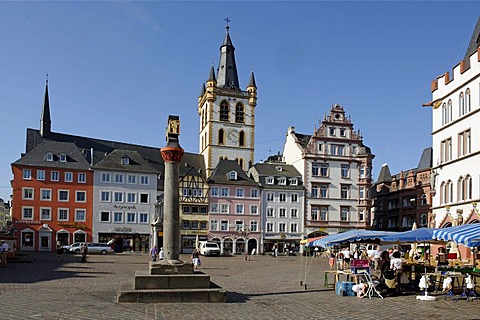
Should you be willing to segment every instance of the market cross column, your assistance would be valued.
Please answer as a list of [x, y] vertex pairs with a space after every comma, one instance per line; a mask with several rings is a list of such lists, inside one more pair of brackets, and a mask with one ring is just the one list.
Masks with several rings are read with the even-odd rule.
[[163, 245], [165, 253], [165, 258], [170, 262], [179, 261], [180, 245], [180, 229], [179, 206], [179, 164], [184, 154], [184, 150], [180, 146], [179, 142], [180, 128], [180, 122], [179, 117], [170, 115], [168, 121], [166, 136], [167, 145], [161, 149], [161, 155], [165, 164], [164, 193], [164, 232]]

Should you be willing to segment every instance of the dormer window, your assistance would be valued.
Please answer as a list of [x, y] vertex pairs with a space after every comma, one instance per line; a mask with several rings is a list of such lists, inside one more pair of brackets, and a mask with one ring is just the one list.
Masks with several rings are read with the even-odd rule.
[[60, 153], [60, 162], [67, 162], [67, 158], [66, 154], [62, 153], [61, 155]]
[[272, 185], [274, 184], [274, 178], [272, 177], [267, 177], [266, 182], [267, 184]]
[[129, 158], [127, 156], [123, 156], [121, 159], [121, 164], [124, 165], [129, 165]]
[[45, 160], [48, 161], [53, 161], [53, 153], [51, 152], [47, 152], [45, 156]]
[[298, 184], [298, 180], [296, 178], [292, 178], [291, 180], [290, 178], [290, 184], [293, 186], [297, 186]]
[[282, 177], [283, 178], [279, 178], [279, 185], [286, 185], [286, 178]]
[[282, 166], [277, 166], [275, 167], [276, 171], [281, 172], [282, 170]]
[[231, 180], [237, 180], [237, 172], [233, 171], [231, 171], [228, 175], [228, 179]]

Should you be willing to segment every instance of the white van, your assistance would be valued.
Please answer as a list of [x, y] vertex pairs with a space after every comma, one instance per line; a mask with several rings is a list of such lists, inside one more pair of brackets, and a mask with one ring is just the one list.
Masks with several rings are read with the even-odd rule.
[[[372, 256], [373, 252], [376, 251], [378, 244], [368, 244], [366, 245], [367, 251], [367, 253], [369, 257]], [[380, 245], [380, 248], [382, 252], [385, 251], [389, 250], [388, 249], [393, 247], [393, 245]]]
[[202, 255], [206, 256], [213, 255], [220, 256], [220, 249], [217, 243], [215, 242], [204, 241], [200, 241], [199, 244], [199, 253]]

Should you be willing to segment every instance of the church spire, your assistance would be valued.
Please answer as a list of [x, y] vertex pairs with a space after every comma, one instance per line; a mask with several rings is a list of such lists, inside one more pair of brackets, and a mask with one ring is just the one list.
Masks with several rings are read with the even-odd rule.
[[51, 125], [50, 108], [49, 104], [48, 85], [48, 75], [47, 73], [46, 85], [45, 89], [44, 100], [40, 124], [40, 135], [43, 137], [47, 137], [51, 132]]
[[226, 34], [222, 45], [220, 48], [220, 58], [218, 70], [217, 75], [217, 83], [218, 87], [223, 88], [228, 88], [240, 90], [240, 88], [237, 71], [234, 52], [235, 48], [232, 43], [229, 33], [229, 21], [228, 17], [224, 20], [227, 22], [226, 29]]

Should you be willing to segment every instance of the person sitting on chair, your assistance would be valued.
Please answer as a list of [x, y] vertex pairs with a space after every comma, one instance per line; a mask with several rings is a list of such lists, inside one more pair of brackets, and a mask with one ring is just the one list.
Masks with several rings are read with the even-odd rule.
[[449, 264], [446, 256], [445, 249], [444, 247], [439, 247], [438, 252], [436, 256], [437, 266], [446, 266]]

